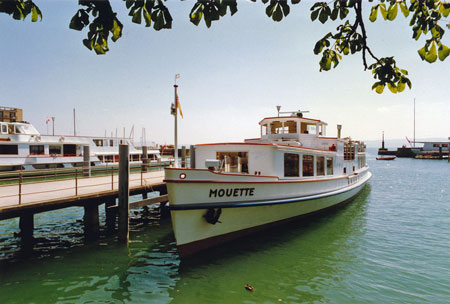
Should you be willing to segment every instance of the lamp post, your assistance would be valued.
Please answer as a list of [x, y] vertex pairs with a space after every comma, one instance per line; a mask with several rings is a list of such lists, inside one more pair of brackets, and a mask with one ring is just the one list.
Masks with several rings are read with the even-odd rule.
[[55, 117], [51, 117], [52, 119], [52, 135], [55, 135], [54, 129], [54, 125]]
[[277, 107], [278, 117], [280, 116], [280, 111], [281, 107], [282, 106], [278, 105], [277, 104], [276, 109]]

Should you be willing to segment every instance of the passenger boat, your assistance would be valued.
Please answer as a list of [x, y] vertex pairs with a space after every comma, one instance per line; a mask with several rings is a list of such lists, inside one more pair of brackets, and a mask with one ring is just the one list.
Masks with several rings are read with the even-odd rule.
[[259, 123], [262, 137], [241, 142], [197, 144], [191, 152], [191, 168], [165, 168], [165, 174], [173, 228], [180, 257], [186, 257], [196, 252], [266, 227], [315, 213], [333, 207], [350, 199], [357, 195], [371, 177], [366, 161], [365, 143], [341, 137], [341, 126], [338, 125], [338, 137], [326, 137], [326, 123], [320, 120], [303, 117], [303, 112], [299, 111], [283, 116], [263, 118]]
[[[137, 164], [141, 163], [142, 151], [138, 150], [133, 144], [130, 138], [110, 137], [73, 136], [69, 135], [41, 135], [30, 123], [23, 121], [0, 121], [0, 171], [57, 168], [69, 168], [82, 166], [83, 162], [83, 146], [90, 146], [90, 162], [92, 166], [98, 166], [107, 164], [114, 164], [118, 163], [118, 151], [119, 144], [128, 144], [130, 148], [130, 160], [131, 164]], [[148, 148], [148, 158], [151, 164], [161, 164], [159, 148]]]

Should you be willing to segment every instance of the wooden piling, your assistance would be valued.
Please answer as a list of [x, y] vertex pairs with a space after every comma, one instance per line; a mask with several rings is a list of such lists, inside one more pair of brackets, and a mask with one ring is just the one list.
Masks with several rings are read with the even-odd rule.
[[195, 149], [194, 145], [190, 145], [190, 168], [195, 168]]
[[99, 234], [99, 212], [97, 203], [93, 201], [87, 201], [84, 206], [84, 218], [83, 216], [85, 237], [88, 240], [93, 240], [98, 238]]
[[83, 175], [85, 176], [89, 176], [91, 175], [90, 160], [90, 147], [89, 145], [85, 145], [84, 147], [83, 145]]
[[186, 146], [182, 146], [181, 157], [182, 158], [181, 163], [181, 167], [184, 168], [186, 167]]
[[129, 234], [129, 146], [122, 143], [119, 147], [119, 184], [118, 188], [119, 206], [118, 233], [118, 238], [120, 242], [128, 244]]
[[20, 235], [22, 239], [22, 240], [27, 241], [31, 239], [32, 239], [33, 235], [34, 225], [34, 214], [32, 213], [27, 213], [20, 216], [19, 225], [20, 231]]
[[148, 148], [147, 146], [143, 146], [142, 149], [142, 158], [141, 156], [142, 162], [142, 172], [147, 172], [148, 164], [149, 160], [148, 159]]

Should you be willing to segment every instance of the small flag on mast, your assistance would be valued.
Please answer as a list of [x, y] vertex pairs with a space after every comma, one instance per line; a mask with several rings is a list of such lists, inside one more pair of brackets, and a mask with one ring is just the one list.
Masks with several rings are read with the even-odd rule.
[[47, 124], [51, 121], [50, 120], [47, 116], [46, 124]]
[[[178, 94], [176, 92], [176, 108], [180, 111], [180, 115], [183, 119], [183, 114], [181, 108], [181, 106], [179, 100]], [[179, 75], [178, 73], [177, 75]]]

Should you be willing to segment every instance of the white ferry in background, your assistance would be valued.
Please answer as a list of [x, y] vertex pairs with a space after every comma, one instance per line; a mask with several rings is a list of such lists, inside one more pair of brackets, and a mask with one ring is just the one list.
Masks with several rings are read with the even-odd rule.
[[287, 116], [269, 117], [260, 121], [261, 137], [236, 143], [216, 143], [195, 145], [195, 149], [191, 152], [191, 168], [165, 168], [165, 180], [167, 184], [173, 228], [180, 257], [188, 256], [198, 251], [250, 233], [268, 226], [301, 217], [333, 207], [356, 196], [371, 177], [366, 161], [365, 143], [347, 138], [340, 138], [341, 128], [338, 124], [338, 137], [326, 137], [326, 123], [320, 120], [302, 117], [304, 112], [298, 111]]
[[[118, 163], [118, 151], [119, 144], [128, 144], [130, 148], [130, 163], [141, 163], [142, 151], [137, 149], [133, 144], [131, 138], [107, 137], [95, 137], [63, 135], [42, 135], [36, 130], [32, 124], [24, 121], [16, 121], [16, 114], [21, 119], [21, 109], [0, 107], [0, 171], [57, 168], [69, 168], [82, 166], [83, 162], [83, 149], [87, 144], [90, 148], [90, 161], [92, 166], [98, 166], [108, 164], [114, 164]], [[148, 150], [148, 157], [151, 164], [161, 164], [161, 161], [159, 149], [150, 147]], [[5, 115], [5, 111], [9, 114], [13, 113], [14, 115]], [[16, 110], [20, 110], [19, 114]]]

